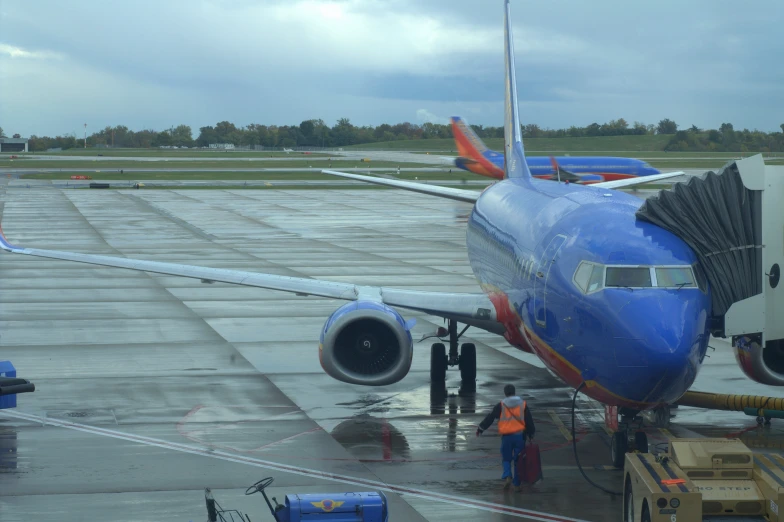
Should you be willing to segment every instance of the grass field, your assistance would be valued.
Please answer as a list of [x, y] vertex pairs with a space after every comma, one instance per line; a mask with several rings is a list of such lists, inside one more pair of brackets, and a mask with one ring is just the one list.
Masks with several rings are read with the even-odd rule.
[[[50, 152], [17, 153], [20, 157], [34, 155], [57, 156], [94, 156], [117, 157], [202, 157], [206, 158], [227, 157], [254, 157], [283, 157], [306, 156], [301, 152], [296, 151], [291, 153], [279, 152], [253, 151], [226, 151], [195, 149], [139, 149], [121, 148], [115, 149], [75, 148], [62, 151]], [[329, 155], [314, 152], [306, 155], [312, 157], [324, 157]]]
[[[0, 168], [39, 168], [43, 169], [74, 168], [97, 171], [109, 171], [123, 169], [131, 169], [148, 168], [153, 170], [159, 168], [196, 169], [204, 168], [215, 169], [247, 168], [260, 169], [319, 168], [359, 168], [363, 167], [382, 168], [396, 168], [402, 162], [391, 162], [377, 161], [365, 162], [343, 159], [330, 161], [324, 158], [308, 160], [274, 161], [252, 160], [200, 161], [154, 162], [127, 161], [117, 160], [109, 162], [102, 162], [86, 160], [48, 160], [20, 159], [16, 160], [0, 159]], [[407, 167], [434, 167], [425, 163], [406, 163]]]
[[[684, 153], [678, 152], [666, 153], [662, 150], [672, 137], [671, 135], [644, 135], [639, 136], [578, 137], [574, 138], [525, 138], [525, 147], [527, 152], [533, 155], [551, 153], [590, 155], [607, 155], [645, 157], [690, 157], [694, 155], [708, 154], [717, 157], [738, 157], [740, 153]], [[303, 156], [302, 152], [226, 151], [195, 149], [118, 149], [77, 148], [54, 152], [18, 153], [19, 157], [29, 157], [33, 155], [60, 156], [149, 157], [174, 158], [194, 157], [201, 158], [263, 158]], [[430, 151], [445, 154], [455, 154], [454, 139], [403, 140], [344, 146], [345, 151], [377, 150], [392, 151]], [[484, 140], [489, 148], [499, 151], [503, 149], [503, 138], [491, 138]], [[312, 152], [308, 157], [328, 157], [331, 152]]]

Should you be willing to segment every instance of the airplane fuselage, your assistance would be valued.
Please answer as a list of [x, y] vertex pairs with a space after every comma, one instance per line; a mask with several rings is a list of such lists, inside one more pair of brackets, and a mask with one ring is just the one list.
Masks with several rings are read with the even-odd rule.
[[[652, 167], [647, 163], [641, 160], [632, 158], [587, 156], [579, 157], [565, 156], [555, 158], [561, 168], [575, 174], [584, 174], [584, 181], [611, 181], [633, 177], [660, 174], [659, 170]], [[461, 157], [456, 159], [455, 164], [460, 168], [482, 175], [499, 179], [503, 179], [504, 158], [502, 153], [488, 150], [482, 153], [484, 161], [477, 161]], [[549, 157], [541, 156], [527, 156], [526, 161], [533, 176], [540, 177], [549, 177], [555, 174], [555, 170]]]
[[[476, 203], [467, 224], [467, 247], [471, 266], [485, 292], [489, 294], [506, 329], [505, 338], [516, 347], [536, 354], [551, 370], [574, 388], [586, 379], [585, 393], [603, 403], [643, 410], [677, 400], [693, 383], [708, 347], [709, 287], [701, 282], [696, 255], [681, 239], [657, 226], [635, 219], [641, 200], [628, 194], [594, 187], [539, 180], [506, 179], [486, 189]], [[693, 279], [691, 286], [677, 282]]]

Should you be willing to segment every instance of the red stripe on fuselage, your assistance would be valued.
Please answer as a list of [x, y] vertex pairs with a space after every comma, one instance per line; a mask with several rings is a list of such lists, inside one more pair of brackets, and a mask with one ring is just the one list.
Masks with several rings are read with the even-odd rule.
[[[630, 174], [611, 173], [593, 172], [580, 172], [575, 175], [586, 174], [599, 175], [604, 178], [601, 180], [590, 180], [579, 182], [582, 184], [588, 185], [589, 184], [601, 183], [605, 181], [613, 181], [633, 178], [637, 178], [638, 176]], [[539, 179], [551, 179], [556, 173], [554, 172], [550, 174], [539, 174], [532, 176]]]
[[585, 172], [587, 173], [599, 175], [603, 177], [605, 181], [614, 181], [624, 179], [635, 178], [639, 176], [632, 174], [615, 173], [593, 172]]
[[510, 304], [507, 296], [502, 292], [490, 292], [488, 295], [496, 310], [497, 319], [505, 328], [504, 338], [513, 346], [529, 353], [534, 353], [533, 347], [521, 332], [521, 328], [524, 326], [518, 314], [514, 312]]
[[[556, 351], [536, 335], [533, 331], [526, 327], [522, 319], [511, 306], [507, 294], [497, 289], [491, 290], [487, 289], [487, 293], [496, 310], [497, 320], [505, 326], [504, 338], [512, 345], [524, 351], [537, 355], [551, 371], [557, 375], [570, 386], [576, 389], [583, 381], [581, 372]], [[586, 381], [586, 385], [583, 389], [586, 395], [606, 405], [645, 410], [654, 407], [656, 403], [646, 403], [627, 399], [617, 395], [594, 381]]]

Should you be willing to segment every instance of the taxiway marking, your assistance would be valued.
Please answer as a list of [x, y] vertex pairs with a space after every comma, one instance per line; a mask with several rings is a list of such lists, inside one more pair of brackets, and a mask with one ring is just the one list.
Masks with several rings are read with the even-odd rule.
[[519, 518], [543, 522], [588, 522], [588, 521], [478, 500], [381, 482], [373, 480], [298, 467], [230, 453], [187, 445], [73, 422], [57, 420], [19, 412], [0, 411], [0, 416], [55, 426], [136, 443], [258, 467], [346, 484], [371, 488], [419, 498], [513, 516]]
[[557, 413], [553, 410], [548, 410], [548, 413], [552, 419], [558, 429], [568, 442], [572, 442], [572, 435], [566, 427], [562, 420], [558, 417]]

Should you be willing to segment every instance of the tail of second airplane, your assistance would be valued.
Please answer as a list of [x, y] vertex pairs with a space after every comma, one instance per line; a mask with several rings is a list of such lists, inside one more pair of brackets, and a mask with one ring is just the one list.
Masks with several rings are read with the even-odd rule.
[[471, 172], [496, 179], [504, 179], [503, 160], [503, 155], [489, 149], [463, 119], [459, 117], [451, 117], [453, 135], [459, 156], [455, 161], [456, 166]]

